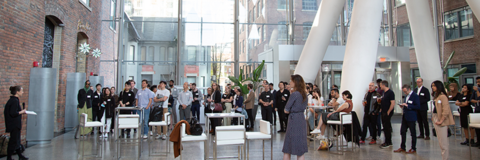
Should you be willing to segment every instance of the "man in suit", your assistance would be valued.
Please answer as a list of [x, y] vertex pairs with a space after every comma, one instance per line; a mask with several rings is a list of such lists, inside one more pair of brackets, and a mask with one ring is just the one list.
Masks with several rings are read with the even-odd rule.
[[253, 129], [255, 121], [255, 117], [253, 117], [253, 111], [255, 99], [255, 92], [253, 90], [253, 84], [248, 84], [249, 93], [248, 94], [246, 99], [244, 103], [245, 103], [245, 108], [248, 115], [248, 120], [245, 122], [249, 122], [249, 130], [253, 131]]
[[427, 115], [428, 105], [428, 101], [430, 101], [430, 95], [429, 90], [425, 87], [423, 87], [423, 79], [419, 77], [416, 81], [416, 83], [418, 87], [414, 89], [413, 93], [414, 92], [419, 96], [420, 102], [420, 108], [417, 112], [417, 120], [419, 125], [420, 135], [416, 138], [423, 138], [426, 140], [430, 140], [429, 133], [429, 127]]
[[[403, 152], [410, 153], [411, 154], [416, 153], [416, 135], [415, 122], [417, 119], [417, 112], [420, 108], [420, 102], [419, 97], [416, 93], [412, 91], [410, 85], [405, 85], [402, 87], [402, 91], [406, 94], [406, 98], [404, 99], [404, 103], [398, 105], [403, 109], [402, 123], [401, 126], [401, 138], [402, 136], [401, 148], [398, 149], [393, 152]], [[412, 145], [411, 149], [407, 152], [406, 152], [406, 148], [405, 144], [406, 140], [406, 133], [407, 129], [409, 129], [411, 134], [412, 140]]]
[[276, 108], [275, 97], [277, 91], [275, 90], [274, 89], [273, 83], [270, 83], [269, 86], [270, 91], [273, 97], [272, 96], [273, 101], [272, 108], [273, 124], [274, 125], [276, 125], [277, 115], [276, 111], [273, 109]]

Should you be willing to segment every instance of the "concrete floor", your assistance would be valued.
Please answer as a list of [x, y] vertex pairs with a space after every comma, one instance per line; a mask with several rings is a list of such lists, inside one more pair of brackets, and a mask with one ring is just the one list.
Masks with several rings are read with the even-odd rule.
[[[434, 137], [428, 141], [421, 139], [417, 139], [417, 154], [411, 154], [393, 153], [393, 150], [399, 148], [401, 138], [399, 134], [400, 124], [400, 116], [394, 116], [392, 121], [394, 130], [393, 135], [393, 142], [394, 146], [392, 148], [384, 149], [379, 148], [380, 142], [376, 145], [363, 145], [354, 152], [347, 152], [343, 155], [334, 154], [327, 151], [316, 151], [312, 142], [308, 142], [309, 150], [305, 155], [306, 159], [353, 159], [357, 160], [368, 159], [391, 159], [395, 160], [414, 159], [442, 159], [437, 139]], [[39, 144], [27, 148], [24, 154], [34, 160], [55, 160], [82, 159], [81, 152], [82, 142], [85, 148], [92, 148], [96, 146], [93, 135], [86, 139], [74, 139], [74, 132], [68, 132], [55, 138], [48, 144]], [[469, 147], [458, 144], [464, 140], [457, 137], [457, 140], [453, 136], [449, 138], [450, 142], [450, 159], [454, 159], [458, 160], [465, 159], [470, 159], [469, 154]], [[192, 160], [203, 159], [203, 142], [190, 142], [184, 144], [183, 159], [188, 160]], [[283, 155], [282, 150], [285, 133], [276, 133], [275, 131], [273, 145], [273, 159], [282, 159]], [[103, 158], [95, 158], [87, 157], [84, 159], [116, 159], [115, 143], [112, 137], [105, 141], [105, 152]], [[141, 139], [141, 155], [140, 159], [151, 159], [153, 160], [174, 159], [173, 151], [171, 149], [169, 154], [165, 157], [148, 157], [148, 141]], [[137, 154], [138, 144], [124, 144], [121, 150], [121, 159], [134, 159]], [[262, 159], [262, 140], [250, 141], [250, 158], [255, 160]], [[230, 146], [218, 148], [218, 156], [237, 156], [237, 147]], [[164, 149], [167, 140], [156, 140], [152, 143], [152, 147], [156, 147], [155, 150]], [[270, 141], [266, 141], [265, 146], [265, 159], [270, 159]], [[480, 159], [480, 148], [472, 148], [473, 159]], [[85, 154], [91, 154], [94, 149], [86, 149]], [[410, 149], [410, 138], [408, 135], [407, 144], [407, 149]], [[121, 141], [125, 142], [132, 142], [135, 140], [129, 139]], [[210, 150], [210, 156], [213, 156], [212, 149]], [[293, 155], [291, 159], [297, 159]], [[274, 130], [279, 130], [277, 126]], [[16, 154], [13, 158], [17, 159]], [[210, 141], [210, 149], [212, 146]], [[169, 147], [173, 147], [172, 143]], [[334, 146], [331, 150], [335, 150]]]

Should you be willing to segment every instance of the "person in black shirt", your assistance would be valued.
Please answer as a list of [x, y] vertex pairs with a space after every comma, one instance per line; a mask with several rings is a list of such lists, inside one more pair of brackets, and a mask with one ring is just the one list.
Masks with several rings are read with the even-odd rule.
[[[221, 102], [223, 103], [223, 106], [225, 106], [225, 110], [222, 112], [226, 113], [230, 113], [233, 107], [233, 105], [232, 103], [234, 99], [234, 95], [232, 95], [231, 90], [227, 85], [225, 88], [225, 92], [222, 96]], [[226, 124], [228, 126], [232, 125], [231, 124], [231, 118], [223, 118], [224, 124]]]
[[280, 130], [277, 132], [285, 132], [288, 124], [288, 116], [283, 111], [285, 110], [285, 106], [288, 101], [288, 99], [290, 95], [290, 93], [288, 89], [285, 89], [285, 82], [281, 82], [277, 85], [279, 86], [279, 90], [276, 92], [275, 97], [276, 104], [274, 105], [275, 107], [275, 111], [278, 111], [279, 120], [280, 124]]
[[102, 98], [102, 94], [101, 90], [102, 88], [101, 84], [97, 84], [96, 86], [96, 90], [93, 95], [92, 106], [92, 115], [93, 121], [99, 121], [101, 117], [100, 116], [98, 112], [99, 112]]
[[[207, 102], [212, 104], [210, 105], [221, 103], [222, 97], [221, 98], [220, 88], [218, 84], [217, 83], [213, 83], [212, 85], [213, 91], [212, 99], [208, 99]], [[215, 130], [216, 126], [220, 126], [221, 124], [221, 118], [211, 118], [212, 130], [210, 130], [210, 133], [212, 133], [212, 135], [215, 135]], [[222, 113], [222, 111], [215, 111], [214, 109], [213, 113]], [[213, 104], [212, 103], [213, 101]]]
[[11, 86], [9, 89], [11, 94], [10, 98], [5, 105], [4, 113], [6, 132], [10, 132], [10, 138], [8, 143], [7, 152], [7, 160], [12, 160], [11, 156], [12, 156], [14, 151], [17, 153], [20, 160], [27, 160], [30, 159], [22, 155], [22, 150], [20, 149], [21, 145], [21, 138], [22, 118], [22, 114], [26, 114], [26, 110], [20, 106], [19, 97], [23, 95], [24, 92], [22, 86]]
[[268, 85], [264, 85], [264, 92], [261, 93], [259, 97], [259, 103], [261, 107], [262, 120], [265, 120], [270, 122], [270, 124], [273, 124], [272, 117], [272, 109], [271, 105], [273, 104], [273, 96], [269, 90], [269, 86]]
[[460, 120], [461, 126], [464, 130], [466, 141], [461, 143], [461, 145], [469, 145], [469, 143], [473, 143], [471, 144], [475, 146], [473, 134], [474, 136], [474, 128], [470, 129], [470, 134], [466, 134], [468, 133], [468, 115], [473, 112], [472, 108], [470, 105], [471, 91], [470, 87], [466, 84], [465, 84], [463, 85], [462, 86], [462, 93], [459, 99], [458, 98], [455, 104], [460, 107], [459, 108], [458, 110], [460, 114]]
[[[134, 107], [135, 98], [135, 94], [131, 91], [131, 83], [126, 81], [124, 90], [121, 93], [120, 91], [119, 100], [120, 107]], [[131, 111], [129, 110], [124, 110], [120, 111], [120, 114], [131, 114]], [[130, 138], [130, 129], [128, 129], [126, 130], [127, 134], [127, 138]], [[122, 138], [124, 135], [124, 133], [125, 129], [122, 129], [121, 134]]]
[[193, 97], [191, 112], [193, 117], [196, 117], [197, 120], [200, 121], [200, 101], [203, 100], [203, 96], [202, 92], [197, 89], [196, 87], [196, 83], [192, 83], [191, 86], [192, 93]]
[[[79, 90], [77, 96], [78, 106], [77, 106], [79, 121], [82, 114], [83, 113], [87, 114], [87, 121], [93, 121], [92, 108], [93, 90], [90, 89], [90, 82], [88, 79], [85, 83], [85, 84], [84, 88]], [[82, 136], [83, 136], [91, 132], [92, 128], [85, 128], [82, 133], [79, 134]], [[79, 127], [78, 126], [77, 129], [77, 133], [79, 129]]]
[[385, 148], [392, 147], [392, 134], [391, 117], [393, 116], [395, 101], [395, 95], [393, 91], [389, 89], [387, 81], [382, 81], [380, 86], [384, 93], [383, 97], [381, 99], [381, 114], [383, 126], [384, 127], [385, 141], [381, 146], [381, 148]]
[[364, 144], [365, 142], [367, 132], [367, 128], [369, 128], [370, 134], [372, 138], [372, 140], [368, 143], [371, 145], [376, 144], [377, 136], [377, 118], [379, 113], [380, 107], [380, 106], [377, 102], [377, 98], [380, 98], [380, 94], [376, 92], [375, 87], [375, 83], [370, 81], [369, 85], [369, 89], [367, 93], [365, 94], [363, 102], [364, 107], [364, 111], [363, 128], [361, 136], [360, 144]]
[[274, 89], [273, 84], [274, 83], [270, 83], [269, 86], [270, 92], [272, 95], [273, 104], [272, 105], [272, 113], [273, 125], [276, 125], [277, 117], [276, 119], [277, 115], [276, 110], [273, 109], [276, 108], [276, 104], [275, 97], [277, 91]]
[[456, 101], [462, 98], [462, 97], [461, 93], [458, 92], [459, 88], [458, 90], [458, 84], [456, 83], [453, 83], [449, 84], [449, 87], [450, 91], [448, 93], [448, 97], [449, 101]]

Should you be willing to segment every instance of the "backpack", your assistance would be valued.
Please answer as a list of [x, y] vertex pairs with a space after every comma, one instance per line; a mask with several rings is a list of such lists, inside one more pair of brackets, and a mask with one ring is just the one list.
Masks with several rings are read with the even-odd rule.
[[153, 122], [157, 122], [162, 121], [163, 113], [163, 109], [160, 105], [160, 107], [153, 107], [151, 112], [150, 114], [149, 121]]
[[197, 117], [192, 117], [190, 120], [189, 125], [190, 123], [190, 131], [191, 135], [202, 135], [203, 129], [201, 125], [199, 124], [197, 119], [195, 118]]

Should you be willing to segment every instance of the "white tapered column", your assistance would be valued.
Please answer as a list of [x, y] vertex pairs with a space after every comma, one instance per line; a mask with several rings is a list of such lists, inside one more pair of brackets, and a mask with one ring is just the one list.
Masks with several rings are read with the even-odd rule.
[[298, 74], [302, 76], [305, 82], [309, 82], [313, 83], [321, 66], [321, 62], [322, 62], [330, 41], [332, 35], [337, 22], [345, 4], [345, 0], [323, 0], [321, 2], [310, 31], [309, 35], [305, 44], [303, 50], [296, 67], [294, 74]]
[[355, 0], [351, 20], [351, 24], [348, 35], [346, 49], [344, 58], [342, 71], [341, 86], [340, 85], [341, 92], [348, 90], [353, 94], [353, 109], [357, 114], [361, 124], [363, 121], [363, 116], [364, 108], [362, 101], [367, 90], [369, 82], [371, 82], [374, 73], [379, 37], [380, 26], [383, 7], [383, 0]]
[[480, 1], [478, 0], [466, 0], [466, 1], [470, 7], [474, 14], [478, 21], [479, 20], [480, 22]]
[[437, 44], [431, 11], [428, 1], [422, 0], [406, 0], [406, 7], [412, 33], [414, 44], [415, 42], [415, 49], [417, 61], [421, 77], [424, 79], [424, 86], [430, 89], [431, 83], [436, 80], [443, 81], [442, 71], [441, 67], [440, 62], [439, 50]]

